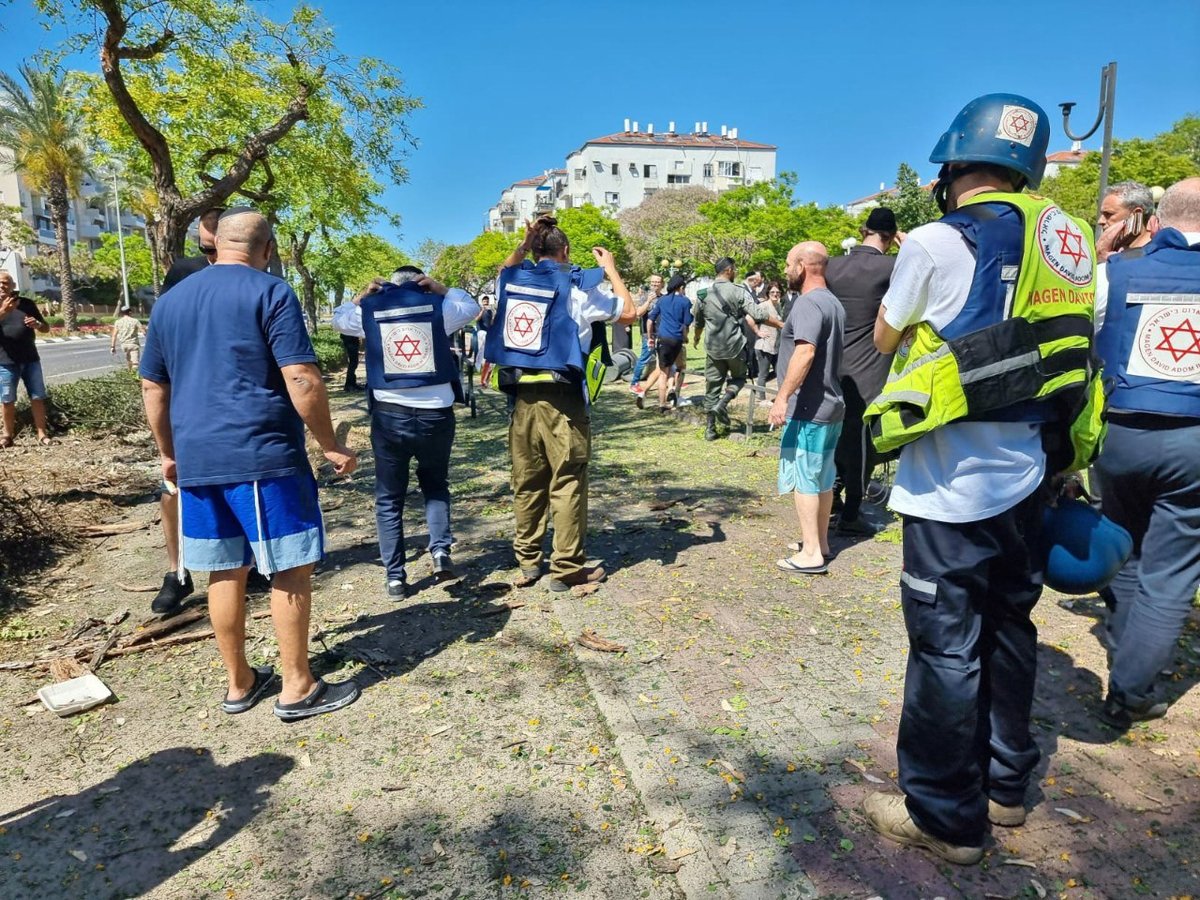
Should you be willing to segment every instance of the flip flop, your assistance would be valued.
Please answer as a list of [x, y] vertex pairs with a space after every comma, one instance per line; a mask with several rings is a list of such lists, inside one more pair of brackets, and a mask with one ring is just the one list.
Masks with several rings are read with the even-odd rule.
[[776, 565], [780, 570], [800, 574], [815, 575], [828, 574], [829, 571], [827, 563], [817, 566], [813, 566], [807, 567], [798, 565], [789, 558], [785, 559], [777, 560]]
[[231, 715], [242, 713], [248, 711], [260, 701], [274, 683], [275, 679], [275, 672], [272, 666], [254, 667], [254, 682], [249, 692], [238, 700], [225, 699], [221, 705], [222, 711]]
[[38, 438], [38, 443], [43, 446], [49, 446], [53, 445], [53, 440], [49, 436], [45, 437]]
[[299, 701], [287, 704], [277, 701], [274, 705], [274, 715], [284, 721], [295, 721], [335, 711], [353, 703], [361, 696], [361, 691], [357, 683], [351, 680], [330, 684], [318, 678], [316, 685], [309, 695]]
[[511, 583], [514, 588], [523, 588], [531, 586], [537, 582], [541, 577], [542, 573], [540, 569], [526, 569], [522, 568], [518, 577], [514, 579]]
[[[787, 545], [787, 548], [794, 553], [798, 553], [802, 551], [802, 543], [797, 541], [798, 542], [792, 542]], [[836, 557], [836, 553], [832, 552], [828, 554], [823, 554], [823, 558], [827, 563], [831, 561]]]

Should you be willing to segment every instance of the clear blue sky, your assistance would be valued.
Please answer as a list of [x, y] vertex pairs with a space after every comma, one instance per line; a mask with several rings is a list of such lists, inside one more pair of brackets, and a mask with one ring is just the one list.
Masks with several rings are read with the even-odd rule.
[[[1051, 150], [1067, 148], [1056, 103], [1079, 101], [1071, 124], [1077, 132], [1089, 126], [1096, 113], [1100, 68], [1111, 59], [1119, 63], [1115, 136], [1151, 136], [1187, 113], [1200, 113], [1200, 1], [1156, 0], [1149, 2], [1009, 0], [987, 4], [970, 0], [838, 3], [789, 0], [735, 3], [706, 0], [623, 0], [609, 3], [381, 2], [338, 0], [323, 6], [347, 53], [382, 57], [402, 70], [410, 91], [426, 104], [410, 122], [420, 144], [409, 157], [410, 182], [389, 190], [384, 203], [404, 219], [397, 241], [411, 248], [427, 237], [454, 242], [466, 241], [482, 228], [485, 211], [509, 183], [561, 165], [567, 153], [589, 138], [618, 131], [625, 116], [664, 130], [669, 119], [686, 129], [698, 120], [738, 127], [741, 138], [778, 145], [778, 169], [797, 172], [799, 200], [843, 203], [891, 182], [900, 161], [909, 161], [926, 180], [937, 171], [926, 159], [935, 140], [961, 106], [974, 95], [999, 90], [1025, 94], [1044, 106], [1055, 125]], [[2, 65], [8, 67], [54, 39], [31, 21], [29, 0], [0, 9]], [[284, 12], [289, 5], [271, 1], [268, 6]], [[1099, 134], [1085, 144], [1099, 147]]]

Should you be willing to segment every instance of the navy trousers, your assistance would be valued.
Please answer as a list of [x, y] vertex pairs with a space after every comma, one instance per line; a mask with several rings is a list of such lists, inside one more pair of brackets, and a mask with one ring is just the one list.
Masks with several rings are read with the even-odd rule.
[[456, 420], [452, 407], [427, 410], [373, 403], [371, 417], [371, 439], [376, 469], [376, 519], [381, 555], [389, 581], [406, 579], [403, 528], [404, 505], [409, 483], [410, 464], [415, 458], [417, 479], [424, 498], [430, 551], [449, 551], [453, 538], [450, 528], [450, 495], [448, 473], [450, 453], [455, 434]]
[[1030, 548], [1038, 545], [1043, 504], [1038, 491], [1012, 509], [983, 521], [951, 524], [904, 516], [901, 602], [910, 644], [898, 741], [899, 776], [913, 820], [928, 833], [959, 846], [981, 847], [987, 823], [987, 798], [1005, 805], [1019, 805], [1041, 753], [1028, 732], [1036, 672], [1037, 630], [1029, 617], [1042, 592], [1042, 565]]
[[1127, 704], [1136, 705], [1151, 699], [1156, 675], [1172, 663], [1177, 641], [1187, 621], [1200, 577], [1200, 421], [1162, 416], [1112, 416], [1106, 441], [1097, 465], [1104, 514], [1130, 532], [1134, 541], [1134, 552], [1104, 593], [1112, 608], [1108, 629], [1111, 654], [1110, 692]]

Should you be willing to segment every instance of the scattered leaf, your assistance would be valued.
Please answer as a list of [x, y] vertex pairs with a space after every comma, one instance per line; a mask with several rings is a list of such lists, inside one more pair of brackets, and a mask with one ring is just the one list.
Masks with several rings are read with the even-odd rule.
[[77, 860], [82, 863], [86, 863], [88, 861], [88, 857], [86, 853], [80, 850], [71, 850], [67, 852]]
[[64, 819], [75, 815], [76, 811], [75, 809], [66, 809], [56, 814], [53, 818], [56, 819]]
[[627, 648], [623, 645], [609, 640], [599, 635], [591, 627], [585, 627], [576, 640], [579, 645], [599, 652], [616, 653], [625, 652]]
[[1056, 807], [1055, 811], [1075, 821], [1084, 822], [1090, 821], [1088, 819], [1079, 813], [1069, 808], [1061, 807]]
[[1036, 864], [1026, 860], [1015, 858], [1010, 858], [1003, 860], [1002, 865], [1020, 866], [1033, 869], [1037, 868]]

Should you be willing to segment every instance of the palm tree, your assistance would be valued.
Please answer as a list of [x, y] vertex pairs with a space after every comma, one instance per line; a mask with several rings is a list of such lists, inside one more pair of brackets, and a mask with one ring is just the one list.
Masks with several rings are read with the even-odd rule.
[[80, 107], [67, 100], [64, 77], [23, 64], [19, 70], [24, 86], [8, 73], [0, 73], [0, 145], [13, 153], [13, 169], [22, 175], [32, 190], [44, 196], [53, 223], [57, 244], [62, 308], [67, 331], [75, 331], [77, 317], [67, 224], [69, 201], [79, 193], [81, 181], [88, 168]]

